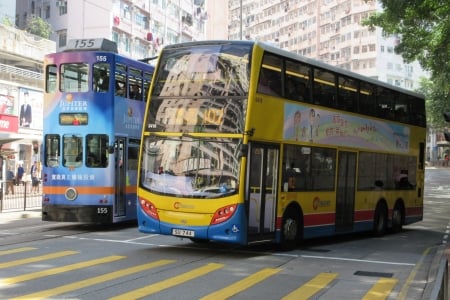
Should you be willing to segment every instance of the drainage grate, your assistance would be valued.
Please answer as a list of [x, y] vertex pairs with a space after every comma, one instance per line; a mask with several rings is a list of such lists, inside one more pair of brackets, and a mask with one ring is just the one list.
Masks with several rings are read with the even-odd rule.
[[379, 277], [391, 278], [393, 277], [393, 273], [387, 273], [377, 272], [361, 271], [357, 271], [353, 274], [355, 275], [362, 276]]

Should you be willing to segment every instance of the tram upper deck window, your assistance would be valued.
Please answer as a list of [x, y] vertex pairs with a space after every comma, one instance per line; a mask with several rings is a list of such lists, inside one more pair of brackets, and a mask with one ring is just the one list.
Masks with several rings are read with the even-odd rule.
[[56, 65], [48, 65], [46, 68], [45, 88], [46, 92], [48, 93], [52, 93], [56, 92], [57, 73], [57, 69]]
[[69, 63], [67, 64], [62, 64], [60, 68], [61, 77], [60, 88], [61, 92], [88, 92], [89, 65], [84, 63]]
[[93, 85], [93, 91], [102, 92], [107, 92], [109, 91], [110, 73], [110, 65], [107, 63], [97, 63], [93, 65], [93, 72], [94, 78], [92, 83]]

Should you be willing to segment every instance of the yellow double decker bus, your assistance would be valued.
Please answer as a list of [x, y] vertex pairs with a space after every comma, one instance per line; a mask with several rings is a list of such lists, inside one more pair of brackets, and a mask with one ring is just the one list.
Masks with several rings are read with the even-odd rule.
[[404, 226], [423, 219], [424, 164], [426, 133], [425, 102], [423, 96], [255, 41], [201, 41], [166, 46], [160, 54], [149, 93], [141, 142], [138, 181], [138, 227], [141, 232], [186, 237], [195, 242], [211, 240], [245, 245], [260, 242], [273, 242], [285, 249], [292, 249], [305, 239], [365, 231], [381, 236], [388, 230], [398, 232]]

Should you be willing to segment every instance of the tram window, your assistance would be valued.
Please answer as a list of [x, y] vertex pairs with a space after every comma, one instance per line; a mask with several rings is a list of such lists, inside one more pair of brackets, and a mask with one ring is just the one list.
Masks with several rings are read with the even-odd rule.
[[59, 166], [60, 162], [60, 137], [61, 136], [52, 134], [50, 135], [46, 135], [44, 141], [45, 139], [45, 146], [44, 150], [45, 156], [45, 165], [49, 167], [55, 167]]
[[63, 92], [88, 92], [89, 65], [84, 63], [71, 63], [69, 64], [62, 64], [60, 68], [61, 68], [61, 75], [60, 90]]
[[86, 153], [85, 162], [87, 167], [100, 168], [107, 167], [108, 163], [108, 142], [109, 140], [107, 135], [101, 134], [90, 134], [86, 136]]
[[147, 101], [148, 89], [149, 89], [152, 76], [152, 74], [148, 72], [144, 72], [143, 92], [144, 101]]
[[129, 80], [129, 98], [132, 99], [142, 101], [142, 79], [140, 78], [136, 78], [130, 77]]
[[68, 167], [81, 167], [83, 159], [83, 141], [81, 136], [73, 134], [74, 135], [63, 135], [63, 166]]
[[395, 114], [394, 113], [395, 109], [394, 104], [395, 103], [394, 98], [394, 92], [391, 90], [386, 88], [380, 87], [379, 87], [376, 95], [377, 97], [377, 105], [378, 105], [377, 109], [378, 117], [385, 119], [392, 120], [396, 119], [395, 118]]
[[51, 93], [56, 92], [57, 73], [57, 69], [56, 65], [48, 65], [46, 68], [46, 77], [45, 81], [46, 85], [45, 85], [47, 94], [48, 93]]
[[92, 83], [93, 87], [92, 86], [93, 91], [103, 92], [107, 92], [109, 89], [110, 67], [108, 63], [97, 63], [93, 65], [93, 71], [94, 79]]

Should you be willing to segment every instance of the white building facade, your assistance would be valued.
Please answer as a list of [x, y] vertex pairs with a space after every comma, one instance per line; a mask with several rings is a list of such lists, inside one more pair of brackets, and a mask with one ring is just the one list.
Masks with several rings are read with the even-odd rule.
[[163, 45], [186, 41], [205, 39], [205, 24], [208, 15], [204, 0], [98, 0], [94, 1], [82, 0], [73, 1], [67, 0], [22, 0], [17, 2], [16, 13], [16, 25], [20, 28], [24, 28], [28, 18], [35, 16], [41, 17], [51, 25], [53, 32], [51, 37], [57, 44], [57, 51], [64, 50], [68, 40], [73, 39], [103, 37], [117, 42], [120, 54], [139, 59], [155, 56]]

